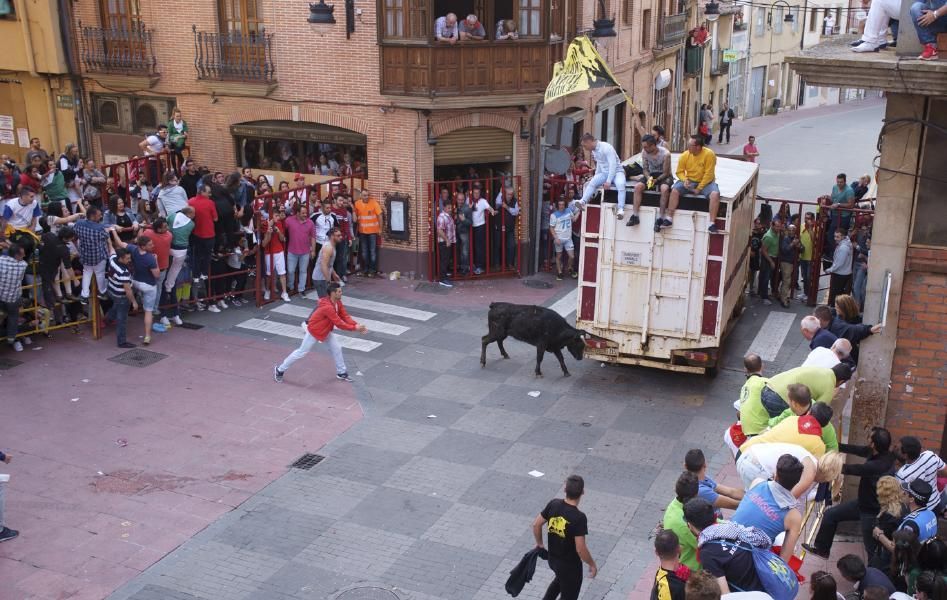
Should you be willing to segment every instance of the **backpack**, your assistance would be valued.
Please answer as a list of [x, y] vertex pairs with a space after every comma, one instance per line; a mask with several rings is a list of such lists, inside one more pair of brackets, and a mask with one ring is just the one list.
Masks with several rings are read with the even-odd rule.
[[[757, 548], [743, 542], [736, 542], [728, 540], [726, 542], [751, 553], [756, 573], [762, 584], [765, 592], [775, 600], [795, 600], [799, 590], [799, 582], [795, 572], [791, 568], [782, 558], [768, 549]], [[707, 543], [715, 543], [723, 545], [724, 540], [712, 540]], [[741, 591], [737, 587], [729, 584], [734, 590]]]

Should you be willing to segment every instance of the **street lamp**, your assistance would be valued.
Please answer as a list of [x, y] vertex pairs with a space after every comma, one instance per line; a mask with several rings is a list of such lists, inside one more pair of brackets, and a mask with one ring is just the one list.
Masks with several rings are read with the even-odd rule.
[[794, 17], [792, 13], [792, 6], [785, 0], [777, 0], [773, 4], [773, 8], [777, 5], [785, 5], [787, 11], [782, 20], [786, 23], [794, 23]]
[[612, 37], [616, 37], [615, 24], [614, 19], [607, 18], [606, 13], [606, 8], [603, 0], [598, 0], [598, 3], [601, 9], [601, 14], [602, 18], [593, 21], [593, 30], [591, 33], [591, 37], [595, 38]]
[[720, 14], [720, 10], [718, 2], [709, 2], [705, 5], [704, 14], [708, 21], [713, 22], [718, 21]]
[[318, 24], [333, 24], [336, 22], [333, 15], [334, 5], [326, 5], [325, 0], [319, 0], [318, 3], [309, 5], [311, 14], [307, 20], [309, 23]]

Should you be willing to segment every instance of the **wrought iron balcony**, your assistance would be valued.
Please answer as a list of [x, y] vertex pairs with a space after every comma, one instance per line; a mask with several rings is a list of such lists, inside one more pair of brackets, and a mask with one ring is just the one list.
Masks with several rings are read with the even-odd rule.
[[196, 26], [192, 26], [195, 48], [195, 66], [200, 80], [232, 81], [269, 84], [275, 82], [275, 66], [273, 58], [273, 34], [268, 34], [264, 31], [246, 33], [240, 32], [198, 32]]
[[658, 37], [658, 47], [664, 49], [669, 48], [681, 44], [685, 40], [687, 33], [686, 27], [687, 23], [687, 13], [680, 13], [661, 18], [658, 22], [659, 28]]
[[82, 61], [87, 72], [157, 76], [156, 60], [152, 44], [153, 31], [145, 29], [143, 24], [137, 23], [128, 28], [110, 28], [83, 26], [79, 24], [82, 43]]
[[711, 59], [710, 74], [713, 76], [723, 75], [729, 73], [729, 63], [723, 61], [723, 55], [724, 51], [723, 48], [718, 48], [715, 52], [711, 50]]

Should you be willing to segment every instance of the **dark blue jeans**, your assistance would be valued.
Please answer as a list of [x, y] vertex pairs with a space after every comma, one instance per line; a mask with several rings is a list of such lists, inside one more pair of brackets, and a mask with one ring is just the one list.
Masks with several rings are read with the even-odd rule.
[[363, 265], [363, 271], [366, 273], [373, 273], [377, 272], [377, 234], [359, 234], [360, 251]]
[[123, 295], [119, 297], [114, 296], [110, 297], [113, 303], [106, 315], [107, 319], [116, 320], [116, 328], [117, 344], [120, 345], [126, 343], [127, 319], [130, 307], [130, 303], [127, 297]]

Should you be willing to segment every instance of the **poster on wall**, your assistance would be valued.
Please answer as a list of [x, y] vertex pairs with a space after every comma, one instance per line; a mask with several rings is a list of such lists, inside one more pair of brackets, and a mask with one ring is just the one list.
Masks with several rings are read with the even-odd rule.
[[30, 138], [28, 129], [24, 128], [17, 128], [17, 139], [19, 147], [24, 148], [30, 148]]
[[0, 129], [10, 130], [14, 130], [14, 124], [13, 117], [9, 115], [0, 115]]
[[15, 144], [15, 139], [14, 132], [10, 130], [0, 130], [0, 144], [6, 144], [11, 145]]

